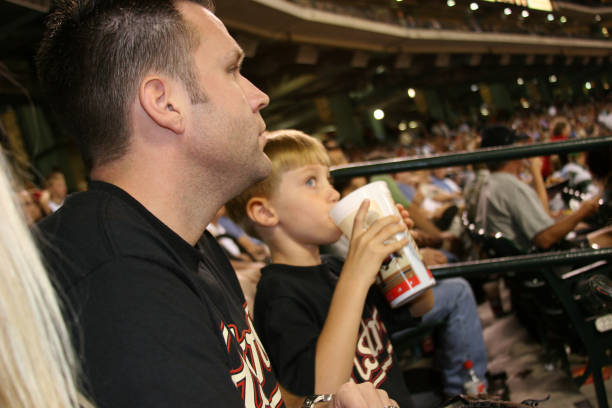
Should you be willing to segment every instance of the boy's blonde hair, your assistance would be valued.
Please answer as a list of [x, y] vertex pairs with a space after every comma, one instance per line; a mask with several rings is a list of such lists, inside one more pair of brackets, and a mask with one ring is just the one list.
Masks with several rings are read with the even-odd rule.
[[285, 172], [310, 164], [321, 164], [330, 167], [330, 161], [324, 146], [315, 138], [297, 130], [284, 129], [267, 133], [267, 141], [264, 151], [271, 161], [272, 167], [270, 175], [265, 179], [255, 184], [227, 203], [226, 208], [228, 215], [250, 235], [257, 236], [254, 225], [246, 213], [246, 206], [249, 200], [254, 197], [270, 198], [279, 186]]

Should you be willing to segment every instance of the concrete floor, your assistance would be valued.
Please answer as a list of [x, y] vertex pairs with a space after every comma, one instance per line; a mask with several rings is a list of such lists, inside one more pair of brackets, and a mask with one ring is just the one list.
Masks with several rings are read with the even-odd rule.
[[[579, 408], [598, 407], [593, 385], [585, 385], [579, 388], [572, 382], [561, 368], [544, 362], [541, 345], [533, 341], [513, 314], [502, 318], [495, 318], [488, 304], [484, 303], [479, 308], [489, 360], [489, 368], [490, 372], [506, 371], [508, 378], [507, 383], [509, 387], [512, 401], [518, 402], [528, 399], [541, 399], [550, 393], [551, 399], [545, 403], [540, 404], [540, 408]], [[586, 361], [582, 356], [571, 356], [570, 361], [573, 366], [579, 366]], [[612, 399], [612, 379], [607, 379], [606, 384], [608, 399]]]
[[[550, 400], [540, 404], [538, 408], [598, 408], [595, 392], [593, 385], [585, 385], [579, 388], [570, 379], [561, 368], [545, 362], [542, 347], [531, 338], [513, 314], [500, 318], [495, 318], [487, 302], [479, 306], [479, 313], [483, 326], [484, 337], [489, 359], [488, 368], [493, 373], [505, 371], [507, 375], [507, 384], [510, 390], [510, 401], [519, 402], [528, 399], [542, 399], [550, 394]], [[416, 408], [438, 408], [442, 401], [440, 396], [429, 388], [435, 387], [430, 379], [424, 386], [421, 382], [413, 388], [409, 384], [417, 378], [425, 377], [428, 370], [431, 371], [432, 358], [414, 357], [414, 352], [409, 350], [400, 355], [400, 365], [411, 374], [407, 379], [409, 386], [413, 392], [413, 399]], [[570, 360], [573, 366], [579, 366], [586, 361], [584, 357], [571, 355]], [[608, 398], [612, 400], [612, 379], [607, 379], [606, 386]]]

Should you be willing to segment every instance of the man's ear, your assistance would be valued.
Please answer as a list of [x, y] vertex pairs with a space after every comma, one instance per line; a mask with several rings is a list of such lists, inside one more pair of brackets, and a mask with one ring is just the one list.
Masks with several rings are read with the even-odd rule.
[[246, 203], [246, 211], [247, 215], [256, 225], [264, 227], [273, 227], [277, 225], [279, 221], [278, 217], [269, 200], [263, 197], [253, 197]]
[[141, 82], [139, 89], [139, 100], [142, 107], [149, 117], [161, 127], [168, 129], [178, 134], [182, 134], [185, 129], [185, 121], [182, 100], [179, 94], [173, 91], [178, 89], [173, 81], [166, 77], [158, 75], [147, 75]]

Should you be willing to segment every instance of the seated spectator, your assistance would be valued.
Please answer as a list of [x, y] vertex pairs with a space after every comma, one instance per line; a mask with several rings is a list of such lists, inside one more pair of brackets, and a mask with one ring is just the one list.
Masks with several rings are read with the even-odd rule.
[[238, 243], [249, 255], [253, 260], [264, 262], [268, 260], [270, 255], [269, 250], [265, 244], [255, 238], [249, 236], [242, 228], [237, 225], [225, 214], [218, 218], [218, 224], [224, 228], [227, 234], [233, 237]]
[[[315, 139], [296, 131], [277, 131], [270, 135], [265, 151], [272, 161], [272, 174], [226, 205], [232, 217], [252, 231], [270, 247], [273, 263], [262, 270], [262, 279], [258, 286], [255, 308], [255, 322], [258, 333], [267, 350], [281, 385], [297, 395], [328, 392], [350, 379], [358, 383], [369, 381], [382, 388], [403, 407], [413, 406], [381, 317], [391, 310], [379, 292], [370, 290], [383, 260], [391, 253], [400, 249], [406, 242], [383, 243], [392, 235], [405, 229], [405, 225], [394, 217], [383, 217], [362, 233], [354, 233], [346, 262], [336, 258], [320, 258], [319, 245], [328, 244], [338, 239], [341, 233], [329, 216], [329, 211], [341, 195], [329, 184], [329, 160], [323, 146]], [[430, 309], [433, 304], [430, 290], [405, 307], [404, 319], [410, 322]], [[361, 226], [368, 206], [362, 205], [356, 221]], [[376, 343], [365, 342], [365, 336], [376, 336]]]
[[429, 216], [440, 230], [447, 230], [450, 226], [455, 216], [463, 207], [463, 199], [461, 190], [457, 184], [451, 179], [446, 176], [446, 168], [437, 168], [430, 171], [429, 175], [419, 187], [419, 191], [424, 197], [421, 207]]
[[[445, 392], [454, 395], [463, 391], [462, 364], [467, 359], [474, 360], [478, 374], [483, 378], [486, 370], [486, 353], [475, 301], [469, 285], [462, 279], [443, 280], [433, 289], [435, 301], [431, 310], [424, 295], [408, 308], [391, 311], [378, 292], [371, 287], [382, 260], [390, 248], [371, 249], [391, 232], [400, 228], [384, 218], [370, 229], [376, 231], [353, 235], [344, 265], [339, 258], [319, 256], [319, 245], [332, 243], [341, 235], [329, 217], [328, 212], [340, 196], [327, 182], [328, 171], [325, 150], [312, 138], [298, 131], [276, 131], [265, 147], [275, 169], [271, 176], [229, 203], [228, 208], [232, 217], [247, 225], [270, 246], [273, 263], [262, 270], [262, 280], [258, 286], [255, 323], [283, 385], [295, 393], [324, 391], [320, 384], [333, 384], [351, 378], [355, 381], [375, 381], [404, 407], [410, 402], [403, 381], [397, 378], [396, 363], [386, 328], [368, 334], [367, 327], [381, 327], [380, 316], [389, 327], [412, 322], [411, 316], [423, 315], [423, 322], [448, 319], [440, 346]], [[369, 335], [376, 335], [376, 349], [369, 349], [359, 340]], [[363, 204], [357, 222], [366, 214]], [[293, 345], [290, 350], [285, 349], [287, 344]]]
[[[243, 244], [252, 242], [242, 229], [237, 226], [229, 219], [225, 217], [226, 211], [224, 206], [217, 213], [206, 229], [214, 236], [221, 246], [230, 260], [230, 262], [234, 269], [249, 309], [249, 316], [253, 316], [256, 288], [261, 276], [260, 270], [265, 266], [264, 259], [268, 257], [269, 253], [267, 247], [253, 243], [251, 245], [260, 247], [264, 258], [260, 260], [255, 257], [256, 251], [252, 254], [247, 250]], [[204, 247], [206, 238], [206, 234], [202, 236], [200, 248]], [[240, 238], [236, 238], [231, 232], [231, 228], [235, 228], [233, 233], [238, 232]], [[231, 225], [229, 230], [224, 226]], [[226, 221], [222, 222], [221, 218], [226, 218]]]
[[[547, 141], [551, 142], [558, 141], [567, 140], [571, 133], [571, 128], [569, 122], [564, 118], [559, 118], [551, 124], [551, 136]], [[551, 164], [551, 156], [542, 156], [542, 168], [541, 170], [543, 179], [546, 180], [554, 171], [554, 170]]]
[[258, 242], [249, 236], [227, 216], [224, 205], [217, 213], [206, 229], [217, 239], [224, 249], [231, 260], [254, 261], [265, 261], [269, 256], [269, 251], [265, 244]]
[[[476, 224], [487, 232], [492, 233], [500, 232], [515, 243], [521, 250], [526, 251], [535, 245], [539, 249], [547, 249], [560, 241], [582, 221], [597, 210], [599, 197], [586, 201], [573, 213], [557, 221], [552, 218], [543, 204], [542, 199], [535, 190], [519, 179], [519, 175], [524, 167], [524, 161], [519, 159], [488, 164], [491, 173], [482, 188], [479, 199], [476, 220]], [[482, 136], [482, 147], [489, 147], [510, 145], [517, 141], [517, 136], [515, 132], [505, 126], [493, 126], [484, 130]], [[538, 171], [531, 172], [535, 178], [539, 176]], [[540, 176], [538, 185], [544, 186]]]
[[2, 355], [0, 367], [0, 405], [4, 407], [20, 407], [25, 408], [46, 407], [87, 408], [93, 406], [79, 393], [77, 375], [77, 359], [70, 343], [70, 337], [62, 316], [61, 307], [25, 221], [31, 222], [36, 216], [30, 214], [31, 198], [25, 189], [19, 193], [20, 207], [13, 192], [8, 167], [2, 154], [0, 154], [0, 208], [3, 217], [0, 235], [0, 309], [2, 313], [2, 333], [0, 340]]
[[612, 163], [610, 159], [612, 156], [612, 146], [608, 146], [604, 148], [588, 152], [586, 160], [586, 163], [593, 176], [595, 183], [597, 183], [602, 193], [602, 197], [600, 209], [594, 218], [599, 228], [591, 233], [587, 236], [590, 244], [599, 247], [612, 247]]
[[38, 203], [34, 199], [31, 194], [28, 190], [24, 188], [17, 192], [22, 211], [25, 216], [26, 223], [30, 227], [33, 225], [43, 217], [42, 210]]
[[58, 170], [53, 170], [46, 179], [47, 187], [42, 193], [40, 199], [40, 203], [45, 215], [48, 215], [58, 210], [63, 204], [67, 194], [67, 187], [65, 178], [62, 172]]

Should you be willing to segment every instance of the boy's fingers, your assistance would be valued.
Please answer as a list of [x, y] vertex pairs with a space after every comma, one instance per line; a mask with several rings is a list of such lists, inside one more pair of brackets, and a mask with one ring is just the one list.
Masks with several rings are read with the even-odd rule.
[[354, 237], [356, 232], [359, 232], [363, 230], [363, 224], [365, 217], [367, 214], [370, 203], [368, 199], [364, 199], [359, 208], [355, 217], [353, 226], [352, 235]]
[[403, 239], [401, 240], [395, 240], [391, 242], [384, 245], [385, 252], [385, 256], [398, 251], [409, 243], [407, 239]]
[[373, 223], [367, 231], [368, 235], [373, 238], [377, 236], [382, 232], [384, 234], [387, 239], [391, 234], [386, 233], [388, 232], [383, 232], [387, 227], [398, 228], [396, 232], [403, 231], [405, 228], [404, 224], [400, 223], [399, 217], [393, 216], [387, 216], [377, 220], [377, 221]]

